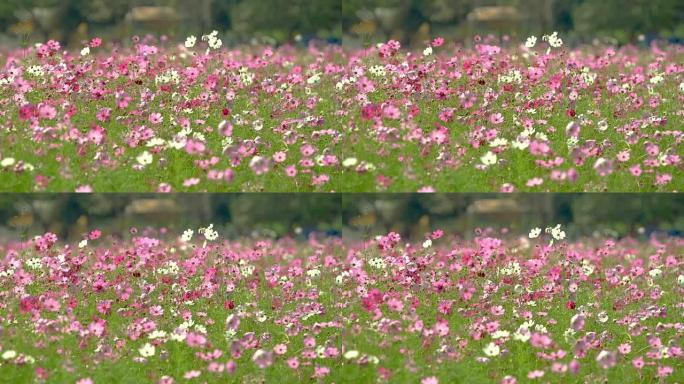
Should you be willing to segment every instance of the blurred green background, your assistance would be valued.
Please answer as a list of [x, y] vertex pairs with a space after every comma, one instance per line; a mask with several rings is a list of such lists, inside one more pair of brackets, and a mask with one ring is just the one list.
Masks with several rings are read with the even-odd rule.
[[593, 235], [622, 237], [629, 235], [643, 238], [655, 232], [668, 235], [681, 236], [684, 228], [684, 198], [677, 194], [613, 194], [609, 193], [593, 194], [589, 193], [583, 194], [452, 194], [441, 193], [437, 194], [366, 194], [342, 195], [342, 211], [345, 237], [360, 239], [393, 231], [412, 239], [422, 239], [426, 233], [437, 228], [468, 238], [473, 236], [476, 228], [508, 229], [513, 236], [526, 235], [531, 228], [551, 226], [560, 223], [565, 227], [569, 237], [575, 238]]
[[397, 231], [407, 238], [420, 239], [428, 232], [437, 228], [466, 237], [472, 237], [475, 229], [489, 227], [497, 229], [508, 228], [513, 235], [527, 234], [530, 228], [563, 224], [570, 237], [599, 235], [622, 236], [628, 235], [645, 237], [655, 232], [680, 236], [684, 227], [684, 198], [676, 194], [338, 194], [103, 194], [0, 194], [0, 239], [24, 239], [50, 230], [62, 238], [77, 239], [88, 230], [99, 228], [107, 233], [120, 234], [127, 232], [130, 227], [164, 227], [175, 233], [213, 223], [222, 235], [230, 238], [256, 236], [276, 237], [291, 236], [303, 239], [314, 233], [324, 236], [343, 236], [349, 239], [363, 240], [371, 236]]
[[313, 39], [339, 42], [341, 38], [341, 0], [107, 0], [0, 0], [0, 45], [25, 44], [55, 39], [67, 44], [78, 45], [87, 37], [99, 36], [108, 41], [127, 43], [133, 35], [143, 36], [149, 33], [158, 36], [165, 35], [176, 42], [191, 34], [198, 36], [217, 30], [227, 45], [242, 43], [269, 43], [278, 44], [298, 41], [305, 43]]
[[383, 41], [392, 38], [411, 44], [423, 44], [432, 36], [442, 36], [450, 39], [463, 40], [468, 45], [472, 36], [492, 34], [498, 36], [508, 35], [514, 37], [516, 42], [531, 34], [549, 34], [553, 31], [560, 31], [567, 43], [591, 43], [602, 40], [615, 43], [646, 42], [658, 38], [668, 39], [679, 43], [684, 36], [684, 1], [680, 0], [343, 0], [342, 20], [346, 43], [359, 45]]
[[429, 37], [440, 36], [470, 44], [474, 35], [512, 36], [516, 42], [530, 34], [540, 35], [556, 30], [560, 32], [567, 43], [575, 44], [599, 41], [618, 43], [638, 42], [647, 43], [655, 39], [666, 39], [676, 43], [684, 39], [684, 1], [679, 0], [160, 0], [0, 0], [0, 46], [25, 45], [53, 38], [66, 44], [77, 45], [89, 37], [100, 36], [109, 41], [129, 43], [132, 35], [165, 35], [173, 41], [180, 41], [190, 34], [200, 35], [217, 29], [227, 45], [246, 43], [306, 43], [312, 40], [324, 40], [354, 46], [365, 45], [393, 38], [412, 45], [424, 44]]
[[131, 227], [142, 228], [149, 226], [155, 228], [166, 228], [173, 233], [179, 234], [187, 228], [200, 228], [212, 223], [221, 234], [229, 238], [259, 236], [272, 237], [293, 236], [303, 239], [312, 233], [339, 237], [342, 227], [340, 198], [331, 194], [272, 194], [268, 193], [200, 194], [69, 194], [0, 194], [0, 239], [24, 239], [49, 231], [57, 234], [64, 239], [79, 239], [84, 232], [97, 228], [108, 234], [121, 234], [127, 232]]

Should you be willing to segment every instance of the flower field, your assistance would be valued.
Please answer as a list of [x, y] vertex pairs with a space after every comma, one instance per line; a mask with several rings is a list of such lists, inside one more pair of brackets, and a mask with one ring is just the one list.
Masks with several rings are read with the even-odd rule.
[[566, 48], [557, 34], [520, 42], [498, 42], [476, 39], [474, 48], [464, 48], [438, 38], [418, 50], [406, 49], [394, 40], [364, 49], [340, 46], [226, 48], [215, 33], [198, 38], [191, 36], [182, 44], [135, 38], [130, 49], [94, 39], [80, 49], [64, 49], [56, 40], [19, 50], [0, 52], [0, 189], [7, 191], [98, 191], [410, 191], [680, 191], [682, 187], [682, 125], [684, 118], [684, 49], [680, 46]]
[[561, 227], [534, 229], [520, 238], [485, 230], [469, 241], [435, 230], [422, 241], [411, 245], [394, 233], [359, 243], [336, 238], [298, 242], [289, 239], [226, 241], [211, 226], [194, 233], [190, 229], [178, 237], [150, 230], [132, 233], [124, 239], [104, 236], [97, 229], [85, 235], [80, 243], [68, 244], [49, 233], [25, 242], [0, 244], [0, 373], [9, 382], [151, 382], [155, 383], [216, 382], [419, 382], [425, 384], [460, 382], [657, 382], [678, 382], [683, 376], [684, 280], [682, 239], [621, 240], [603, 239], [568, 240]]

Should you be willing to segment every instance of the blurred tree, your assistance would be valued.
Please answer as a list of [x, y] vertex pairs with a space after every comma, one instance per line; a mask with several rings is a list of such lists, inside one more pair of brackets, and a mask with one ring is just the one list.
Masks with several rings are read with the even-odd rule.
[[172, 6], [182, 14], [185, 23], [182, 29], [194, 34], [206, 33], [214, 29], [224, 32], [231, 31], [243, 41], [258, 37], [269, 37], [278, 42], [292, 41], [299, 34], [305, 39], [320, 38], [337, 40], [341, 39], [341, 12], [342, 6], [340, 0], [318, 0], [314, 1], [302, 0], [192, 0], [0, 0], [0, 32], [8, 30], [19, 22], [27, 22], [35, 35], [34, 39], [42, 40], [51, 37], [67, 42], [75, 32], [87, 25], [90, 29], [103, 30], [111, 29], [121, 24], [132, 7], [149, 6]]
[[[432, 195], [412, 194], [374, 194], [374, 195], [342, 196], [342, 214], [345, 226], [370, 236], [394, 230], [405, 235], [418, 232], [420, 237], [425, 233], [420, 221], [426, 221], [432, 229], [439, 228], [460, 231], [469, 235], [476, 226], [492, 225], [507, 226], [515, 230], [525, 230], [535, 226], [560, 224], [571, 226], [573, 235], [590, 235], [597, 231], [610, 231], [618, 235], [637, 235], [642, 226], [646, 231], [661, 230], [672, 231], [684, 226], [684, 199], [674, 194], [522, 194], [511, 196], [503, 196], [488, 194], [436, 194]], [[495, 204], [497, 200], [515, 200], [517, 207]], [[510, 213], [517, 210], [520, 214], [516, 216]]]
[[655, 36], [669, 33], [684, 22], [684, 2], [680, 0], [584, 0], [574, 9], [573, 16], [575, 22], [574, 26], [578, 34], [592, 35], [596, 34], [614, 37], [623, 42], [634, 41], [639, 34]]
[[230, 12], [231, 24], [235, 32], [244, 39], [254, 38], [260, 35], [270, 37], [280, 42], [293, 40], [298, 35], [307, 38], [317, 36], [325, 38], [338, 37], [341, 32], [341, 2], [337, 0], [319, 0], [315, 1], [301, 0], [284, 1], [280, 0], [225, 0]]
[[229, 235], [240, 236], [250, 235], [255, 232], [277, 236], [294, 235], [297, 228], [301, 228], [303, 234], [318, 232], [339, 235], [342, 227], [339, 196], [331, 195], [286, 194], [258, 194], [178, 194], [166, 196], [141, 194], [0, 194], [0, 235], [9, 231], [21, 231], [22, 236], [29, 234], [36, 235], [50, 230], [63, 238], [79, 238], [87, 229], [99, 228], [110, 233], [125, 233], [132, 225], [140, 228], [150, 225], [154, 227], [164, 226], [175, 232], [191, 227], [204, 226], [211, 223]]
[[508, 34], [523, 33], [548, 33], [554, 30], [570, 33], [587, 41], [599, 36], [614, 37], [622, 42], [635, 41], [639, 34], [654, 36], [684, 36], [684, 1], [677, 0], [480, 0], [344, 0], [342, 8], [342, 21], [345, 33], [349, 36], [359, 36], [359, 31], [376, 40], [385, 40], [392, 36], [402, 36], [405, 42], [411, 41], [411, 34], [407, 31], [414, 31], [425, 22], [429, 23], [430, 33], [460, 38], [466, 37], [473, 32], [461, 27], [466, 21], [467, 16], [474, 8], [504, 5], [513, 5], [522, 13], [526, 21], [521, 27], [509, 28]]
[[14, 23], [22, 21], [30, 23], [37, 38], [43, 41], [52, 38], [68, 43], [75, 34], [79, 33], [83, 34], [84, 25], [110, 26], [122, 20], [131, 7], [133, 0], [3, 0], [0, 4], [0, 29], [6, 29]]

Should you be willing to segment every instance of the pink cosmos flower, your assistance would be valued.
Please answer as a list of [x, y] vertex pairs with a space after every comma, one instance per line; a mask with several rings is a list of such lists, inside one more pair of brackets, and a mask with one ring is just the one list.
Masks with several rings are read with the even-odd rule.
[[186, 179], [183, 183], [183, 186], [188, 187], [193, 186], [199, 184], [200, 180], [199, 178], [188, 178], [190, 179]]
[[495, 125], [498, 125], [503, 123], [504, 122], [504, 118], [502, 114], [497, 112], [497, 113], [491, 115], [490, 118], [490, 122]]
[[444, 43], [444, 38], [440, 37], [437, 37], [433, 39], [431, 45], [434, 47], [439, 47], [443, 45]]
[[149, 121], [150, 123], [155, 125], [160, 124], [163, 122], [163, 116], [161, 115], [162, 114], [157, 112], [155, 113], [150, 114], [149, 119]]
[[501, 186], [500, 191], [502, 193], [511, 193], [515, 192], [515, 188], [514, 185], [509, 183], [506, 183]]
[[543, 370], [532, 370], [534, 371], [530, 371], [527, 376], [530, 379], [535, 379], [543, 377], [545, 373]]
[[670, 375], [674, 372], [674, 369], [672, 367], [668, 366], [658, 366], [657, 375], [657, 377], [662, 378], [664, 378]]
[[392, 298], [387, 301], [387, 305], [391, 310], [399, 312], [403, 310], [403, 303], [400, 299]]
[[191, 347], [200, 347], [204, 345], [207, 341], [206, 337], [203, 334], [199, 333], [191, 332], [186, 335], [186, 343]]
[[297, 169], [294, 165], [290, 165], [285, 168], [285, 172], [288, 177], [295, 177], [297, 174]]
[[252, 355], [252, 360], [259, 368], [263, 369], [269, 366], [273, 363], [273, 355], [271, 351], [267, 351], [259, 349]]
[[627, 343], [623, 343], [618, 346], [618, 350], [621, 354], [625, 355], [631, 352], [631, 345]]
[[260, 156], [254, 156], [250, 161], [249, 165], [250, 167], [256, 175], [261, 175], [267, 173], [269, 170], [269, 162], [267, 158]]
[[314, 373], [312, 377], [315, 378], [322, 378], [326, 376], [330, 373], [330, 368], [323, 366], [321, 366], [317, 364], [314, 369]]
[[89, 185], [80, 185], [82, 186], [78, 186], [75, 190], [75, 192], [80, 193], [91, 193], [93, 192], [93, 188]]
[[273, 154], [273, 160], [277, 163], [281, 163], [285, 161], [287, 157], [286, 153], [282, 151], [280, 151]]
[[297, 357], [293, 357], [287, 360], [287, 365], [292, 369], [297, 369], [299, 366], [299, 362]]
[[666, 185], [672, 181], [672, 175], [670, 174], [664, 173], [666, 174], [657, 174], [656, 177], [655, 185], [661, 186]]
[[273, 350], [275, 354], [280, 355], [284, 355], [287, 351], [287, 347], [286, 345], [281, 343], [274, 346]]
[[183, 376], [184, 378], [189, 380], [200, 376], [201, 375], [201, 371], [197, 370], [191, 370], [186, 372], [185, 372]]
[[544, 179], [536, 177], [538, 178], [532, 178], [527, 181], [526, 184], [528, 187], [532, 187], [539, 186], [543, 184], [543, 180]]
[[630, 152], [628, 151], [622, 151], [617, 154], [617, 160], [620, 162], [625, 162], [629, 161], [630, 157]]

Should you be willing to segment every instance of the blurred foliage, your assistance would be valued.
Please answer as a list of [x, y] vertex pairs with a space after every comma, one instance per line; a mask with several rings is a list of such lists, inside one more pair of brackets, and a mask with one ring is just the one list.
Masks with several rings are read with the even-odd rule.
[[384, 233], [391, 230], [413, 238], [421, 238], [428, 231], [439, 228], [471, 237], [476, 227], [506, 228], [515, 234], [526, 233], [532, 228], [560, 223], [570, 229], [569, 233], [575, 236], [590, 236], [596, 233], [608, 234], [616, 236], [643, 235], [658, 231], [679, 235], [684, 227], [684, 198], [676, 194], [516, 194], [510, 195], [489, 194], [374, 194], [342, 195], [342, 213], [345, 225], [357, 238]]
[[[511, 35], [521, 37], [527, 34], [549, 33], [554, 30], [561, 31], [569, 42], [591, 42], [595, 39], [609, 39], [619, 43], [636, 42], [641, 34], [646, 41], [657, 37], [680, 41], [684, 36], [684, 1], [678, 0], [465, 0], [344, 0], [342, 18], [345, 34], [353, 41], [356, 37], [368, 42], [397, 37], [405, 42], [422, 43], [421, 39], [436, 35], [459, 39], [468, 39], [475, 34]], [[498, 21], [496, 9], [488, 13], [489, 20], [469, 19], [475, 9], [492, 6], [513, 6], [519, 14], [518, 20], [513, 20], [501, 11]]]
[[[26, 41], [41, 41], [52, 37], [66, 43], [75, 43], [82, 39], [96, 34], [101, 37], [122, 40], [129, 38], [129, 33], [167, 35], [180, 40], [189, 34], [199, 35], [216, 29], [230, 42], [268, 41], [276, 44], [298, 40], [321, 39], [340, 42], [341, 38], [341, 1], [335, 0], [191, 0], [1, 0], [0, 5], [0, 33], [5, 32]], [[158, 19], [140, 21], [130, 17], [135, 7], [158, 7], [147, 12], [145, 17]]]
[[56, 233], [63, 238], [77, 238], [90, 229], [98, 228], [110, 233], [123, 233], [134, 227], [141, 228], [147, 226], [158, 228], [164, 227], [178, 233], [187, 228], [196, 228], [212, 223], [226, 236], [249, 236], [254, 235], [278, 237], [289, 235], [305, 237], [312, 232], [338, 236], [342, 227], [339, 198], [333, 195], [315, 194], [278, 194], [260, 193], [256, 194], [174, 194], [168, 195], [146, 194], [0, 194], [0, 238], [15, 235], [23, 238], [49, 231]]
[[[224, 35], [228, 43], [261, 42], [283, 43], [298, 40], [305, 42], [313, 38], [340, 42], [343, 35], [352, 43], [360, 40], [367, 43], [397, 37], [405, 42], [421, 43], [430, 36], [439, 35], [449, 38], [469, 40], [474, 34], [506, 34], [519, 37], [530, 33], [539, 34], [557, 30], [564, 34], [567, 42], [591, 42], [594, 38], [614, 40], [621, 43], [637, 41], [642, 34], [646, 41], [658, 37], [676, 40], [684, 38], [684, 1], [677, 0], [384, 0], [96, 0], [1, 0], [0, 5], [0, 31], [26, 43], [55, 37], [66, 43], [76, 43], [85, 36], [97, 35], [123, 41], [132, 33], [167, 34], [178, 40], [190, 33], [201, 34], [216, 29]], [[136, 25], [125, 18], [133, 8], [145, 6], [171, 7], [179, 17], [178, 23], [153, 27], [144, 23]], [[474, 10], [493, 6], [514, 6], [521, 17], [515, 19], [505, 16], [490, 20], [468, 20]]]
[[237, 194], [0, 194], [0, 238], [19, 234], [23, 238], [48, 231], [55, 232], [63, 238], [78, 238], [89, 229], [98, 228], [110, 233], [124, 233], [131, 227], [165, 227], [175, 233], [188, 228], [196, 228], [212, 223], [226, 236], [233, 237], [253, 235], [279, 237], [287, 235], [303, 237], [316, 233], [360, 239], [394, 230], [409, 238], [422, 238], [426, 232], [439, 228], [468, 237], [479, 227], [505, 228], [514, 234], [525, 234], [533, 227], [562, 223], [572, 237], [588, 236], [598, 233], [616, 236], [645, 235], [660, 231], [681, 236], [684, 225], [684, 198], [677, 194], [447, 194], [290, 194]]

